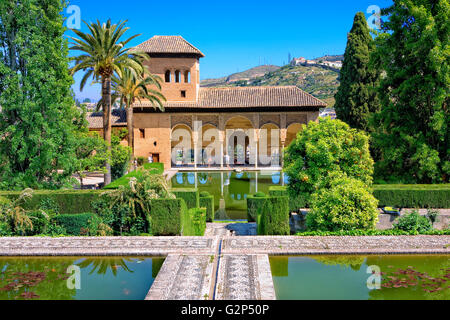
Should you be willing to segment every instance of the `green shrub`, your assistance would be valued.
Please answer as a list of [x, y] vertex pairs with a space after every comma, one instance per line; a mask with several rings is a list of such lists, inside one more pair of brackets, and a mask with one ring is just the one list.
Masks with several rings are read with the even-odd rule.
[[258, 212], [259, 214], [261, 210], [267, 198], [268, 197], [258, 197], [249, 195], [248, 197], [247, 195], [247, 220], [250, 222], [257, 222]]
[[289, 202], [288, 197], [281, 197], [267, 197], [262, 208], [258, 213], [258, 226], [257, 228], [259, 232], [258, 234], [265, 235], [290, 235], [289, 216]]
[[205, 197], [209, 197], [211, 194], [207, 191], [201, 191], [199, 194], [199, 196], [200, 198]]
[[413, 235], [417, 235], [421, 234], [426, 235], [450, 235], [450, 229], [442, 230], [436, 230], [432, 229], [422, 233], [420, 233], [417, 231], [411, 231], [409, 232], [397, 229], [389, 229], [385, 230], [352, 230], [329, 232], [331, 231], [312, 231], [300, 232], [295, 235], [298, 236], [390, 236]]
[[56, 225], [63, 227], [68, 235], [79, 236], [96, 236], [98, 231], [99, 226], [102, 222], [101, 218], [95, 214], [91, 213], [84, 213], [82, 214], [63, 214], [55, 216], [52, 220]]
[[[214, 218], [214, 196], [213, 196], [206, 192], [201, 192], [200, 195], [199, 202], [199, 206], [202, 208], [206, 208], [206, 221], [209, 222], [213, 222]], [[205, 194], [207, 193], [208, 195]]]
[[306, 222], [308, 230], [315, 231], [333, 231], [361, 229], [366, 230], [374, 229], [378, 220], [377, 200], [370, 194], [366, 185], [362, 182], [356, 179], [343, 177], [329, 182], [331, 186], [322, 188], [312, 196], [311, 205], [311, 209], [306, 218]]
[[194, 208], [198, 208], [200, 206], [199, 199], [199, 193], [197, 189], [193, 188], [178, 188], [176, 189], [172, 189], [171, 192], [178, 198], [179, 198], [183, 199], [186, 203], [188, 209]]
[[262, 198], [266, 197], [266, 194], [263, 192], [257, 192], [253, 195], [255, 196], [253, 197]]
[[396, 224], [394, 225], [394, 229], [400, 230], [408, 232], [412, 232], [416, 231], [419, 233], [424, 233], [428, 231], [432, 230], [432, 224], [429, 219], [425, 216], [420, 215], [416, 210], [414, 210], [408, 214], [404, 215], [398, 219]]
[[31, 230], [29, 227], [25, 232], [27, 236], [37, 235], [44, 234], [48, 234], [50, 229], [51, 221], [51, 216], [44, 211], [42, 210], [38, 210], [27, 213], [31, 220], [33, 225]]
[[308, 204], [312, 194], [317, 191], [317, 184], [324, 178], [332, 173], [341, 172], [352, 178], [360, 180], [369, 186], [372, 184], [373, 164], [369, 149], [369, 138], [366, 133], [351, 128], [345, 123], [339, 120], [333, 120], [326, 118], [317, 123], [312, 121], [298, 134], [296, 139], [289, 146], [285, 151], [284, 166], [284, 171], [289, 177], [288, 189], [289, 195], [293, 200], [300, 195]]
[[[85, 212], [92, 212], [93, 208], [92, 204], [99, 196], [103, 192], [100, 190], [37, 190], [32, 192], [32, 197], [26, 201], [21, 201], [21, 206], [26, 210], [39, 210], [43, 204], [45, 208], [51, 201], [53, 207], [59, 209], [59, 213], [64, 214], [75, 214]], [[12, 201], [19, 198], [21, 192], [0, 192], [0, 196], [5, 197]]]
[[182, 225], [182, 219], [187, 213], [187, 208], [185, 203], [183, 199], [151, 199], [150, 226], [150, 230], [153, 235], [158, 236], [181, 235]]
[[299, 212], [301, 208], [302, 209], [310, 207], [309, 206], [307, 202], [307, 198], [303, 196], [300, 194], [293, 195], [289, 194], [287, 186], [272, 186], [270, 187], [269, 188], [269, 196], [288, 196], [289, 198], [289, 208], [290, 212]]
[[374, 185], [374, 195], [379, 201], [379, 206], [390, 206], [404, 208], [450, 208], [450, 184], [445, 184], [443, 185]]
[[182, 220], [182, 236], [203, 236], [206, 228], [206, 208], [191, 208], [183, 215]]
[[10, 203], [10, 200], [8, 198], [1, 196], [0, 197], [0, 205], [2, 205]]

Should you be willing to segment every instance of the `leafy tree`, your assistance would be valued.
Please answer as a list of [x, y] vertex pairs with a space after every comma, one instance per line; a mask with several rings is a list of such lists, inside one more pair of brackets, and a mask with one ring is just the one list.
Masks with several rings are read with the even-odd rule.
[[360, 180], [370, 187], [372, 182], [373, 166], [373, 161], [370, 155], [369, 148], [369, 137], [363, 132], [351, 128], [345, 123], [339, 120], [332, 120], [328, 117], [318, 122], [310, 122], [303, 130], [298, 133], [297, 137], [285, 151], [284, 170], [289, 177], [288, 191], [290, 195], [300, 196], [309, 199], [312, 193], [320, 188], [321, 179], [325, 178], [332, 174], [341, 173], [345, 174], [350, 178], [354, 178]]
[[66, 2], [61, 0], [7, 0], [0, 2], [0, 103], [1, 107], [0, 118], [0, 188], [15, 189], [22, 189], [26, 187], [39, 188], [56, 188], [67, 185], [71, 180], [74, 157], [73, 148], [75, 141], [73, 133], [75, 129], [72, 119], [77, 116], [71, 89], [73, 81], [67, 70], [69, 66], [67, 42], [63, 36], [64, 32], [62, 11]]
[[378, 72], [374, 67], [370, 65], [370, 57], [375, 48], [374, 42], [370, 34], [367, 22], [364, 13], [359, 12], [355, 15], [353, 26], [349, 34], [342, 68], [340, 74], [340, 85], [336, 94], [335, 110], [338, 118], [347, 123], [354, 128], [365, 130], [369, 130], [369, 118], [372, 113], [378, 110], [379, 104], [376, 92], [376, 85], [379, 77]]
[[449, 182], [450, 158], [449, 133], [450, 113], [449, 107], [450, 95], [450, 53], [449, 49], [450, 29], [450, 0], [398, 0], [390, 7], [382, 11], [382, 15], [389, 15], [389, 20], [381, 25], [383, 33], [376, 39], [377, 50], [376, 57], [380, 62], [385, 74], [381, 80], [379, 88], [382, 109], [374, 116], [373, 126], [377, 131], [373, 134], [375, 146], [381, 150], [381, 155], [376, 164], [376, 175], [385, 179], [414, 183]]
[[127, 135], [128, 131], [124, 129], [119, 132], [115, 133], [112, 137], [111, 148], [111, 166], [112, 180], [116, 180], [124, 175], [128, 168], [131, 157], [132, 151], [130, 147], [125, 146], [120, 143]]
[[[144, 70], [142, 61], [148, 58], [148, 54], [137, 52], [130, 53], [126, 45], [139, 35], [135, 35], [123, 41], [120, 40], [124, 34], [129, 28], [125, 27], [126, 21], [115, 24], [111, 24], [110, 20], [102, 24], [98, 19], [96, 23], [86, 24], [90, 33], [84, 33], [78, 30], [72, 30], [79, 38], [69, 37], [73, 40], [72, 47], [69, 49], [82, 52], [82, 54], [74, 58], [75, 62], [75, 66], [71, 69], [71, 73], [74, 74], [79, 71], [85, 72], [80, 85], [80, 90], [83, 89], [88, 79], [92, 76], [95, 81], [100, 81], [102, 86], [103, 129], [104, 137], [110, 150], [112, 132], [111, 127], [111, 81], [114, 74], [121, 78], [123, 70], [128, 69], [134, 74], [142, 74]], [[105, 185], [111, 183], [111, 160], [107, 159], [106, 164]]]

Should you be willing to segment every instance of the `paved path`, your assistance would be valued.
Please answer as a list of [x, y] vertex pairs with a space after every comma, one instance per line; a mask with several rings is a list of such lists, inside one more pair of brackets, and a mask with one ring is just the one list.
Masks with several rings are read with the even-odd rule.
[[254, 227], [250, 224], [232, 224], [208, 224], [208, 236], [202, 237], [77, 237], [55, 238], [25, 237], [10, 237], [0, 238], [0, 256], [105, 256], [110, 255], [133, 256], [167, 256], [163, 265], [146, 298], [150, 300], [198, 300], [209, 299], [244, 300], [275, 299], [275, 295], [268, 255], [347, 254], [450, 254], [450, 236], [382, 236], [360, 237], [307, 237], [285, 236], [235, 236], [239, 234], [252, 234]]

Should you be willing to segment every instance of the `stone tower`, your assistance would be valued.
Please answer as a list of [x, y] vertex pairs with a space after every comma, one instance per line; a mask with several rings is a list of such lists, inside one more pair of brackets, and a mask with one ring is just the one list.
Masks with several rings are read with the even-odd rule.
[[155, 36], [134, 48], [149, 54], [151, 58], [147, 64], [151, 73], [160, 76], [162, 80], [162, 93], [166, 98], [168, 102], [197, 102], [200, 83], [200, 71], [199, 62], [200, 58], [204, 57], [203, 53], [180, 36]]

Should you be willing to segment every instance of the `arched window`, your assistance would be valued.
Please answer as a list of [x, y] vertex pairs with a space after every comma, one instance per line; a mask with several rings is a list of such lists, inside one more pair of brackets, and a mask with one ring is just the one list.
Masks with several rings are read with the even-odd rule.
[[171, 81], [171, 74], [170, 70], [167, 70], [165, 73], [165, 81], [166, 83], [170, 83]]
[[178, 83], [180, 82], [180, 72], [181, 71], [177, 70], [175, 72], [175, 82]]
[[186, 83], [190, 83], [190, 73], [189, 71], [185, 71], [184, 76], [184, 82]]

